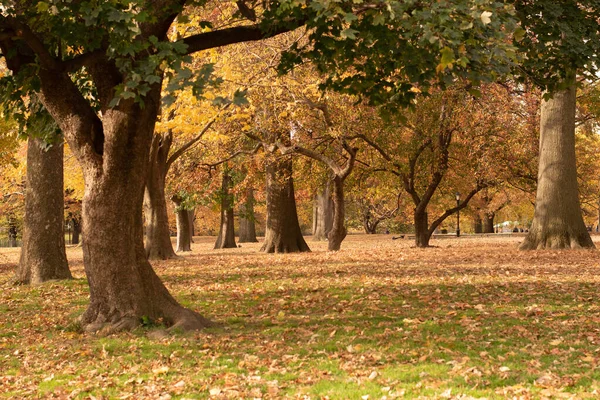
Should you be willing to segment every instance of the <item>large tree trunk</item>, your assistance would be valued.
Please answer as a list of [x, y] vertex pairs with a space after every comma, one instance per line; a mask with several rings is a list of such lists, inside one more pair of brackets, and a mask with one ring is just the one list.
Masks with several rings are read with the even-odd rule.
[[230, 187], [232, 183], [231, 177], [228, 172], [224, 169], [222, 177], [221, 200], [221, 221], [220, 230], [215, 244], [214, 249], [237, 248], [235, 240], [234, 223], [234, 214], [232, 196], [230, 193]]
[[48, 150], [44, 150], [44, 142], [40, 139], [29, 138], [27, 150], [27, 179], [25, 201], [25, 212], [23, 224], [23, 241], [16, 281], [23, 283], [37, 284], [56, 279], [68, 279], [72, 278], [68, 265], [65, 250], [63, 172], [63, 147], [62, 143], [52, 145]]
[[252, 242], [258, 242], [256, 235], [256, 227], [254, 211], [254, 190], [252, 187], [248, 187], [246, 195], [246, 200], [242, 207], [240, 211], [239, 230], [239, 243]]
[[171, 242], [166, 200], [165, 197], [165, 185], [167, 169], [166, 163], [172, 140], [171, 133], [164, 136], [157, 134], [153, 136], [149, 159], [149, 164], [148, 168], [144, 198], [144, 207], [146, 223], [145, 236], [145, 249], [148, 259], [153, 260], [157, 259], [160, 260], [175, 258], [176, 256]]
[[537, 192], [533, 223], [529, 233], [519, 248], [523, 250], [550, 248], [554, 249], [567, 248], [594, 247], [593, 243], [584, 223], [580, 205], [576, 169], [575, 140], [576, 88], [574, 84], [567, 89], [554, 94], [553, 98], [542, 102], [541, 115], [540, 149]]
[[345, 226], [345, 212], [344, 189], [344, 179], [337, 176], [333, 179], [333, 215], [332, 228], [328, 234], [328, 251], [337, 251], [341, 248], [341, 244], [347, 234], [347, 230]]
[[[184, 329], [197, 329], [210, 325], [209, 321], [198, 314], [179, 305], [170, 294], [147, 260], [144, 246], [142, 209], [149, 152], [160, 102], [160, 83], [155, 84], [145, 98], [143, 107], [131, 100], [122, 100], [116, 108], [103, 110], [102, 120], [91, 110], [67, 74], [59, 74], [41, 69], [42, 90], [39, 97], [63, 130], [82, 167], [85, 180], [85, 192], [82, 204], [84, 265], [90, 288], [90, 305], [81, 317], [82, 326], [89, 331], [102, 329], [106, 332], [133, 328], [140, 325], [143, 319], [149, 319]], [[110, 68], [91, 71], [95, 74], [110, 73]], [[81, 136], [85, 132], [92, 132], [88, 140]]]
[[483, 229], [483, 233], [495, 233], [494, 227], [495, 213], [493, 212], [485, 212], [484, 214]]
[[415, 210], [414, 216], [415, 236], [415, 243], [417, 247], [422, 248], [429, 247], [429, 243], [431, 235], [429, 231], [428, 214], [425, 212]]
[[298, 220], [292, 174], [292, 160], [288, 157], [287, 159], [269, 163], [266, 170], [267, 174], [267, 187], [266, 191], [267, 215], [265, 238], [261, 251], [269, 253], [279, 253], [306, 252], [310, 250], [303, 237]]
[[315, 209], [313, 213], [313, 240], [318, 241], [322, 241], [327, 239], [328, 235], [332, 228], [333, 222], [333, 216], [334, 210], [333, 201], [331, 197], [330, 181], [328, 180], [322, 191], [315, 196]]

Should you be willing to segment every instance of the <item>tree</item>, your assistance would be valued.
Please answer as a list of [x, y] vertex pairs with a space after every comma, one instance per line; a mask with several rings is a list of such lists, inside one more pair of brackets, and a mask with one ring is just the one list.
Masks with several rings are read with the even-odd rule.
[[23, 242], [19, 265], [16, 275], [16, 280], [21, 283], [39, 284], [51, 280], [73, 278], [68, 266], [65, 249], [64, 218], [63, 167], [63, 146], [61, 142], [55, 143], [46, 148], [42, 139], [29, 137], [27, 153], [27, 181], [26, 185]]
[[284, 26], [271, 23], [267, 30], [257, 24], [214, 29], [209, 32], [197, 33], [176, 41], [168, 41], [167, 33], [174, 20], [184, 12], [184, 2], [164, 1], [154, 2], [139, 1], [124, 6], [110, 2], [49, 4], [41, 3], [36, 7], [4, 5], [0, 18], [0, 49], [12, 73], [10, 86], [2, 85], [3, 91], [19, 94], [16, 88], [24, 88], [28, 93], [35, 90], [44, 106], [56, 121], [83, 168], [86, 186], [83, 204], [84, 263], [90, 287], [90, 305], [81, 318], [82, 326], [92, 331], [104, 328], [108, 330], [129, 329], [139, 325], [143, 316], [185, 329], [196, 329], [210, 324], [204, 317], [179, 305], [170, 294], [147, 260], [143, 242], [142, 207], [150, 148], [161, 99], [161, 85], [166, 73], [173, 85], [189, 81], [189, 70], [180, 67], [183, 55], [236, 42], [261, 39], [292, 29], [297, 25], [290, 21]]
[[331, 188], [330, 190], [331, 181], [328, 179], [321, 189], [316, 193], [313, 208], [313, 240], [319, 241], [326, 240], [332, 228], [333, 218], [333, 202], [331, 198]]
[[[593, 0], [576, 1], [570, 0], [558, 3], [549, 1], [533, 2], [516, 2], [517, 14], [528, 33], [519, 44], [522, 52], [526, 55], [522, 67], [527, 77], [531, 79], [546, 92], [541, 106], [540, 147], [537, 194], [533, 224], [527, 237], [519, 248], [524, 249], [594, 247], [593, 243], [586, 229], [581, 212], [576, 172], [575, 143], [576, 75], [591, 79], [596, 79], [600, 46], [600, 31], [598, 27], [598, 3]], [[539, 14], [544, 18], [531, 18]]]
[[523, 250], [547, 248], [566, 248], [595, 247], [583, 221], [579, 196], [575, 152], [576, 87], [572, 85], [565, 90], [555, 93], [552, 98], [542, 102], [541, 115], [540, 156], [535, 211], [533, 223], [529, 233], [519, 248]]
[[246, 189], [245, 194], [245, 201], [241, 204], [239, 212], [239, 237], [238, 242], [243, 243], [258, 242], [256, 234], [256, 221], [254, 209], [255, 200], [254, 189], [250, 184]]
[[308, 252], [310, 249], [303, 237], [298, 220], [295, 197], [293, 177], [292, 161], [289, 156], [281, 156], [268, 161], [266, 168], [267, 179], [266, 186], [267, 217], [264, 243], [260, 250], [267, 253], [279, 253]]
[[219, 233], [214, 247], [215, 249], [234, 248], [238, 248], [235, 242], [234, 221], [234, 206], [233, 197], [230, 190], [233, 183], [231, 174], [226, 164], [222, 172], [222, 186], [219, 195], [221, 202], [221, 221]]

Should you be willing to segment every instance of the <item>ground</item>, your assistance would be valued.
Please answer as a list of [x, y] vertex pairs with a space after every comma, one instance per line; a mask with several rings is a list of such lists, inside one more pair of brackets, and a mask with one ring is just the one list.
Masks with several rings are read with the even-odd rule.
[[193, 252], [182, 259], [154, 263], [156, 270], [179, 301], [221, 324], [198, 333], [172, 333], [151, 324], [134, 332], [102, 337], [81, 333], [73, 321], [84, 309], [88, 298], [79, 248], [67, 249], [75, 280], [32, 287], [10, 285], [18, 254], [14, 249], [0, 249], [0, 398], [94, 398], [98, 399], [285, 398], [336, 399], [429, 398], [491, 399], [598, 398], [600, 389], [600, 254], [597, 250], [545, 251], [518, 252], [517, 246], [523, 237], [439, 239], [431, 241], [435, 248], [417, 249], [409, 239], [391, 240], [389, 235], [367, 236], [350, 234], [337, 254], [326, 252], [326, 243], [309, 242], [314, 252], [295, 255], [259, 254], [260, 244], [243, 244], [239, 249], [213, 250], [214, 238], [196, 238]]

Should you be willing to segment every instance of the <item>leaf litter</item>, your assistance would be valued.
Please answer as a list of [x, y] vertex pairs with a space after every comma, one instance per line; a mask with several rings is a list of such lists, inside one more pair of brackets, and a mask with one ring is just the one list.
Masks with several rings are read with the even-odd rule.
[[311, 243], [314, 252], [306, 254], [272, 255], [258, 253], [259, 244], [245, 244], [239, 249], [212, 250], [213, 238], [197, 238], [194, 249], [182, 259], [154, 263], [155, 269], [179, 301], [221, 324], [201, 332], [173, 334], [158, 326], [102, 337], [81, 333], [74, 321], [85, 309], [88, 295], [80, 248], [67, 249], [75, 281], [52, 282], [39, 286], [13, 286], [10, 281], [19, 256], [15, 249], [0, 249], [0, 398], [160, 399], [228, 398], [369, 399], [415, 398], [428, 399], [506, 399], [597, 398], [600, 379], [600, 333], [598, 252], [590, 250], [517, 252], [518, 237], [441, 239], [432, 242], [438, 248], [416, 249], [409, 240], [393, 241], [387, 236], [350, 235], [339, 253], [326, 253], [326, 243]]

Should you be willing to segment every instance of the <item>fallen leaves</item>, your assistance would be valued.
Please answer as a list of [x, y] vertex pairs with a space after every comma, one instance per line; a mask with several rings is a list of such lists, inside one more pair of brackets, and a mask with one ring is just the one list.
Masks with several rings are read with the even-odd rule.
[[[197, 239], [196, 250], [185, 259], [154, 264], [177, 299], [224, 325], [191, 335], [174, 335], [161, 327], [99, 338], [68, 327], [85, 306], [88, 291], [83, 280], [32, 287], [8, 285], [11, 272], [0, 269], [0, 310], [4, 319], [0, 320], [0, 388], [11, 397], [149, 398], [156, 399], [203, 397], [222, 398], [366, 398], [372, 399], [408, 397], [465, 399], [474, 398], [595, 398], [600, 342], [598, 292], [600, 281], [596, 251], [518, 253], [511, 239], [460, 239], [447, 248], [411, 249], [409, 243], [376, 237], [350, 236], [339, 253], [325, 253], [317, 242], [311, 254], [276, 256], [257, 253], [258, 244], [225, 251], [211, 251], [213, 239]], [[79, 249], [68, 249], [75, 276], [83, 278]], [[14, 264], [18, 253], [7, 257]]]

